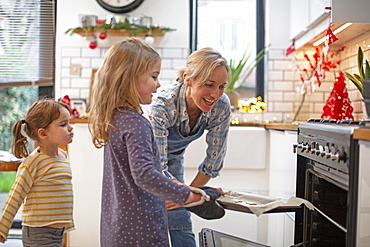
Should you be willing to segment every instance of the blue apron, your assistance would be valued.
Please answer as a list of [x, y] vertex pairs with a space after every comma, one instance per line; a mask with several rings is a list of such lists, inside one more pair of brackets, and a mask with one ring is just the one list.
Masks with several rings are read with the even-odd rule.
[[[206, 127], [206, 122], [203, 122], [198, 128], [197, 132], [195, 134], [188, 136], [183, 136], [180, 132], [179, 128], [176, 124], [168, 129], [167, 147], [168, 151], [168, 156], [167, 154], [168, 162], [168, 171], [174, 176], [175, 176], [178, 181], [184, 183], [184, 157], [185, 150], [190, 143], [195, 140], [201, 137]], [[179, 121], [180, 117], [179, 119], [175, 121]]]

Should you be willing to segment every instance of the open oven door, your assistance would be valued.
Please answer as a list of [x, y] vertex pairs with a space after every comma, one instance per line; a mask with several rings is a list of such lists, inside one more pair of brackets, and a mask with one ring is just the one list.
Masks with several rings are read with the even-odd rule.
[[269, 246], [261, 244], [244, 239], [240, 238], [230, 235], [213, 230], [207, 228], [203, 228], [199, 234], [199, 239], [200, 247], [269, 247]]

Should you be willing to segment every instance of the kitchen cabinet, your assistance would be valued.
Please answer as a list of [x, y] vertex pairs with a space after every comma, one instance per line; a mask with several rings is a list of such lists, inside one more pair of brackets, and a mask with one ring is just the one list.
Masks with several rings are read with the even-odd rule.
[[68, 246], [75, 247], [96, 247], [100, 246], [100, 219], [101, 197], [101, 191], [103, 168], [103, 149], [98, 149], [94, 147], [91, 140], [91, 136], [88, 130], [87, 124], [74, 124], [74, 139], [72, 143], [68, 145], [68, 153], [72, 171], [72, 179], [74, 194], [74, 217], [76, 230], [69, 232], [67, 240]]
[[357, 234], [358, 243], [357, 244], [358, 247], [366, 247], [370, 245], [370, 231], [368, 230], [370, 219], [370, 175], [370, 167], [369, 163], [370, 159], [370, 141], [359, 140], [359, 177], [358, 187], [357, 224], [357, 229], [359, 229], [356, 234]]
[[[294, 1], [290, 0], [290, 22], [291, 40], [295, 39], [295, 45], [297, 49], [303, 46], [312, 47], [313, 43], [321, 38], [325, 35], [330, 23], [333, 24], [332, 29], [333, 31], [348, 22], [354, 23], [352, 25], [337, 35], [338, 40], [335, 45], [339, 46], [344, 44], [350, 40], [355, 38], [370, 30], [370, 15], [367, 13], [370, 8], [370, 1], [358, 0], [347, 1], [339, 0], [312, 0]], [[331, 7], [331, 10], [325, 10], [325, 7]]]
[[[289, 198], [295, 195], [296, 171], [297, 157], [293, 152], [293, 144], [297, 143], [297, 131], [291, 131], [269, 130], [269, 147], [268, 151], [269, 157], [269, 196], [283, 198]], [[291, 246], [294, 242], [294, 213], [281, 213], [275, 214], [268, 214], [268, 231], [267, 235], [268, 239], [268, 244], [272, 246]]]

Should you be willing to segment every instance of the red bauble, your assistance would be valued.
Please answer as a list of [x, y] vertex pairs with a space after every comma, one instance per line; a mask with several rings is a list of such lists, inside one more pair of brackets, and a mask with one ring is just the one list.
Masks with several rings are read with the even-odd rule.
[[89, 45], [89, 46], [91, 49], [95, 49], [97, 47], [97, 43], [93, 42], [92, 41]]
[[107, 36], [106, 33], [100, 33], [99, 36], [100, 39], [104, 40], [106, 37]]

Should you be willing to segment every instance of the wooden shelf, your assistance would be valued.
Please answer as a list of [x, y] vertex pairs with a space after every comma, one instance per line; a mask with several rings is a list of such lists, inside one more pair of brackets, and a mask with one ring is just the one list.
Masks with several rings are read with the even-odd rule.
[[[108, 37], [111, 36], [144, 36], [148, 35], [149, 32], [148, 31], [139, 33], [135, 33], [135, 29], [106, 29], [105, 31]], [[90, 36], [91, 36], [95, 33], [94, 29], [93, 31], [91, 31], [80, 30], [75, 32], [83, 37]], [[158, 30], [154, 30], [156, 29], [152, 30], [150, 36], [157, 37], [159, 37], [164, 36], [165, 32], [166, 31]], [[95, 32], [98, 33], [100, 33], [103, 32], [99, 30]]]

